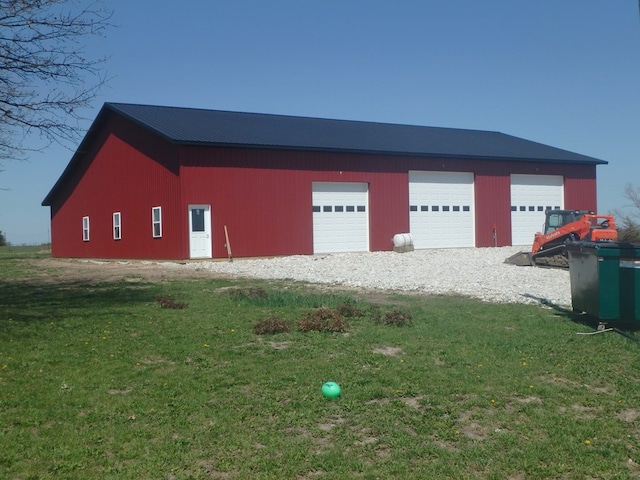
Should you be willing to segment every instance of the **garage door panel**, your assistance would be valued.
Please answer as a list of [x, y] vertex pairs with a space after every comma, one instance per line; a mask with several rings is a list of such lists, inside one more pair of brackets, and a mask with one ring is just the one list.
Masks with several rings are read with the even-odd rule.
[[528, 175], [512, 174], [511, 179], [511, 205], [512, 245], [531, 245], [536, 232], [542, 231], [545, 219], [545, 210], [563, 208], [564, 193], [563, 188], [563, 177], [554, 175]]
[[441, 172], [409, 171], [410, 230], [414, 240], [414, 248], [435, 248], [468, 247], [475, 246], [474, 219], [474, 209], [473, 174], [466, 172]]
[[313, 182], [312, 187], [313, 221], [313, 233], [314, 253], [369, 251], [368, 224], [368, 185], [364, 183], [351, 183]]

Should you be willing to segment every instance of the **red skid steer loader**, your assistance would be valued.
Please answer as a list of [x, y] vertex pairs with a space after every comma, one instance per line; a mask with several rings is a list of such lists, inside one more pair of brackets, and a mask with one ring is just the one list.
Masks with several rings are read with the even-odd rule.
[[614, 242], [619, 240], [614, 217], [610, 215], [598, 215], [591, 211], [573, 210], [547, 210], [544, 228], [544, 232], [535, 233], [534, 241], [530, 252], [520, 252], [506, 259], [505, 263], [521, 266], [537, 266], [559, 268], [568, 268], [568, 261], [566, 253], [566, 246], [570, 243], [578, 241], [607, 241]]

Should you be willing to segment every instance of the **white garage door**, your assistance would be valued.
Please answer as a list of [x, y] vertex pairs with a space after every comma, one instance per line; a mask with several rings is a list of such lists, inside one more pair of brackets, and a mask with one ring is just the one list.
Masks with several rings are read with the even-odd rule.
[[313, 235], [314, 253], [347, 252], [369, 251], [368, 191], [368, 185], [364, 183], [336, 183], [314, 182], [312, 186], [313, 226]]
[[436, 248], [469, 247], [475, 246], [474, 223], [474, 206], [473, 173], [409, 171], [409, 178], [410, 231], [413, 237], [415, 248]]
[[530, 246], [533, 242], [535, 233], [543, 230], [545, 218], [545, 210], [563, 208], [563, 177], [550, 175], [526, 175], [512, 174], [511, 179], [511, 211], [512, 233], [512, 245], [525, 245]]

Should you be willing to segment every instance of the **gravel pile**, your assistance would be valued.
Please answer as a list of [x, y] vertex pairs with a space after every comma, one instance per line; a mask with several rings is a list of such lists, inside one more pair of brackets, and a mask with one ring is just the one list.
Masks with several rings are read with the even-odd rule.
[[565, 307], [571, 304], [569, 272], [565, 270], [515, 266], [504, 264], [504, 259], [523, 249], [519, 247], [500, 247], [496, 248], [478, 248], [423, 250], [405, 253], [385, 252], [328, 254], [324, 255], [282, 257], [266, 259], [236, 259], [232, 262], [222, 261], [191, 262], [185, 265], [169, 264], [175, 268], [187, 268], [237, 276], [266, 279], [290, 279], [310, 282], [368, 289], [376, 289], [437, 294], [455, 294], [473, 297], [489, 302], [508, 303], [533, 303], [546, 302]]

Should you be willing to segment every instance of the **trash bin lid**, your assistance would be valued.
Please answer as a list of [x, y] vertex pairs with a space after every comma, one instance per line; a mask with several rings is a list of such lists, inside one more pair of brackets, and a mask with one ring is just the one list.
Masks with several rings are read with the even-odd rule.
[[590, 253], [602, 257], [629, 258], [640, 258], [640, 244], [624, 242], [576, 242], [568, 244], [567, 249], [570, 252], [581, 252]]

